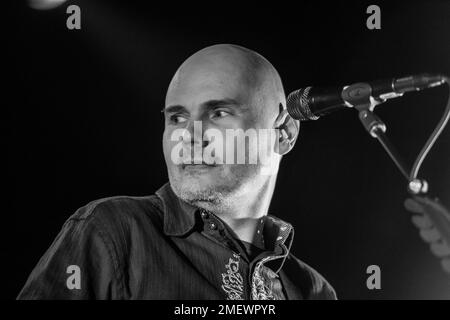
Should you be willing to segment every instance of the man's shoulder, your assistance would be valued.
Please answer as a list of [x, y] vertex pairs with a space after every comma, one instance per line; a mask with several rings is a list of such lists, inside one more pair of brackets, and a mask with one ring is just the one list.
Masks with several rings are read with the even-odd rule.
[[333, 300], [337, 299], [334, 288], [330, 284], [319, 272], [309, 265], [292, 254], [290, 252], [285, 262], [283, 269], [287, 278], [287, 282], [293, 287], [295, 291], [300, 290], [301, 298], [306, 299], [320, 299]]
[[91, 201], [78, 209], [67, 219], [66, 223], [71, 222], [96, 225], [99, 229], [126, 228], [131, 225], [135, 225], [145, 221], [153, 225], [159, 225], [163, 215], [161, 201], [159, 197], [155, 195], [147, 196], [120, 196], [106, 197]]
[[[155, 230], [159, 228], [159, 205], [156, 196], [139, 197], [121, 196], [93, 200], [79, 209], [67, 219], [58, 235], [35, 267], [18, 297], [20, 299], [46, 299], [50, 298], [75, 299], [87, 299], [95, 296], [101, 299], [123, 296], [124, 274], [132, 247], [133, 235], [143, 242], [146, 237], [139, 237], [139, 233], [152, 235], [156, 234]], [[75, 266], [87, 276], [81, 276], [80, 287], [84, 290], [67, 290], [66, 283], [66, 271], [69, 266]]]

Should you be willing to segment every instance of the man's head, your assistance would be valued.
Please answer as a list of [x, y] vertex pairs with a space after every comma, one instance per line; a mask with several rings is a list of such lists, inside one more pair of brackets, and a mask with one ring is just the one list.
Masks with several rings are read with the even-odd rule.
[[[179, 67], [168, 88], [165, 104], [165, 129], [163, 139], [163, 148], [171, 185], [175, 193], [182, 199], [192, 204], [202, 207], [216, 206], [261, 188], [276, 176], [281, 156], [291, 149], [298, 133], [298, 123], [289, 117], [285, 109], [285, 96], [281, 80], [277, 71], [264, 57], [253, 51], [239, 46], [223, 44], [208, 47], [199, 51], [190, 57]], [[229, 141], [223, 141], [223, 152], [215, 151], [216, 165], [200, 164], [187, 165], [174, 162], [174, 155], [180, 147], [195, 158], [194, 149], [205, 150], [214, 143], [218, 136], [207, 135], [208, 131], [222, 133], [221, 137], [226, 138], [228, 132], [253, 130], [258, 133], [263, 129], [274, 129], [281, 128], [281, 133], [270, 143], [266, 156], [275, 163], [270, 172], [262, 173], [264, 166], [260, 158], [256, 163], [249, 162], [249, 153], [258, 154], [258, 146], [233, 137], [234, 156], [230, 158], [234, 162], [226, 161], [226, 154], [230, 154]], [[245, 151], [245, 163], [237, 163], [237, 154], [243, 147]], [[176, 132], [181, 133], [181, 141], [174, 138]], [[193, 129], [199, 129], [200, 124], [202, 131]]]

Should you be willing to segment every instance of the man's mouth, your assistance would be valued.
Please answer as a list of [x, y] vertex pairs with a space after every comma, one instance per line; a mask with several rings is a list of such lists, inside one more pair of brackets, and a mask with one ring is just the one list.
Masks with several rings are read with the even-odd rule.
[[203, 163], [197, 163], [199, 164], [194, 163], [188, 164], [183, 164], [181, 165], [182, 169], [207, 169], [216, 167], [219, 165], [213, 164], [209, 164], [205, 162], [201, 162]]

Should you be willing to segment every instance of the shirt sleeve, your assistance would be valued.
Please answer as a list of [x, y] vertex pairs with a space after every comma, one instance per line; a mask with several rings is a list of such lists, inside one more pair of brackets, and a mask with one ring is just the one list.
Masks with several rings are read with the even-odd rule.
[[337, 296], [334, 289], [322, 275], [310, 266], [293, 255], [291, 253], [286, 260], [281, 273], [284, 287], [289, 293], [292, 300], [301, 300], [305, 299], [310, 300], [337, 300]]
[[18, 296], [17, 299], [68, 299], [72, 300], [81, 299], [120, 299], [121, 280], [118, 271], [118, 265], [113, 244], [109, 239], [107, 233], [102, 232], [101, 226], [92, 219], [71, 219], [66, 221], [53, 243], [36, 265]]
[[337, 296], [335, 291], [333, 287], [324, 279], [323, 278], [316, 282], [315, 286], [312, 291], [310, 296], [309, 299], [316, 300], [337, 300]]

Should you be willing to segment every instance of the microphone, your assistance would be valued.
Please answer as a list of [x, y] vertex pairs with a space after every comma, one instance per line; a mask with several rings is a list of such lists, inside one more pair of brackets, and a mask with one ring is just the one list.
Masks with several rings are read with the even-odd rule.
[[351, 108], [359, 104], [365, 104], [370, 103], [373, 107], [390, 99], [402, 96], [406, 92], [417, 91], [432, 87], [438, 86], [444, 83], [446, 79], [443, 75], [420, 74], [401, 78], [395, 78], [388, 80], [378, 80], [370, 82], [355, 83], [344, 87], [308, 87], [299, 89], [290, 93], [287, 99], [287, 109], [289, 114], [295, 119], [303, 121], [320, 119], [319, 117], [338, 110], [347, 108]]

